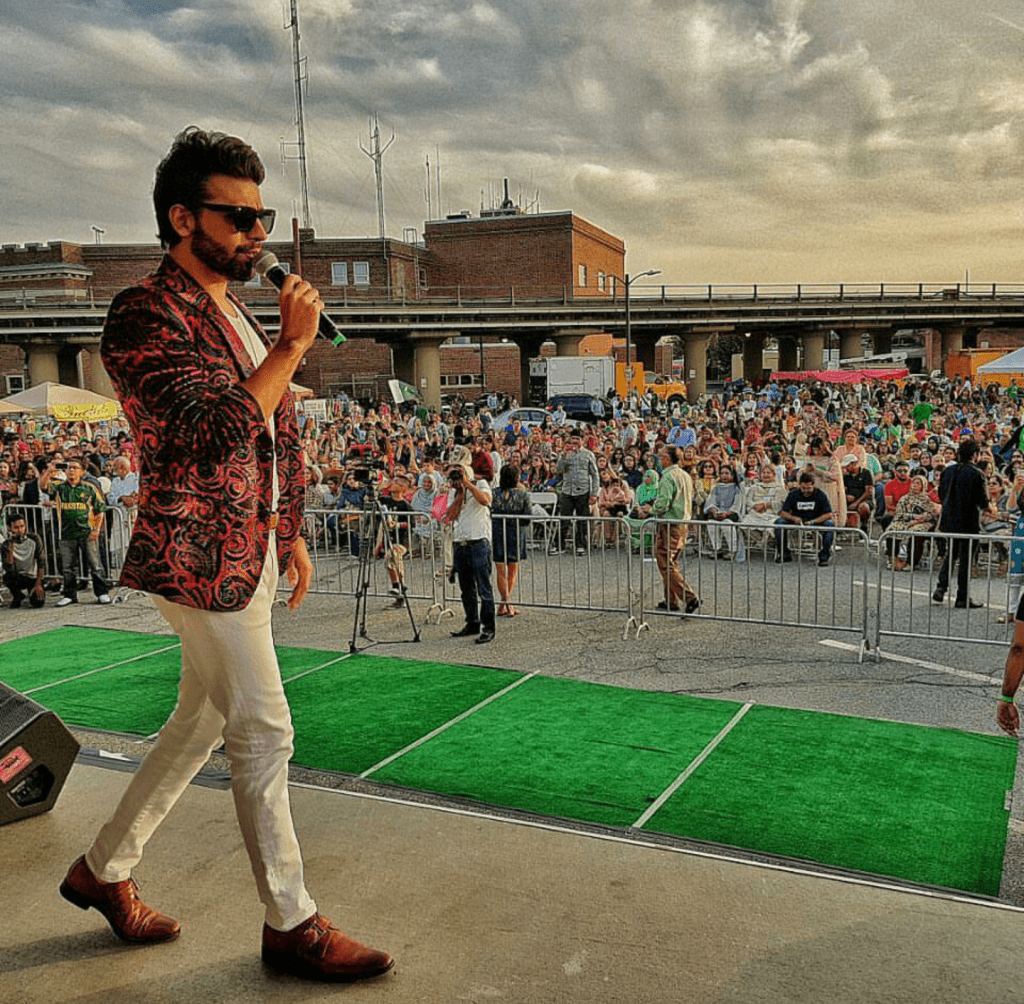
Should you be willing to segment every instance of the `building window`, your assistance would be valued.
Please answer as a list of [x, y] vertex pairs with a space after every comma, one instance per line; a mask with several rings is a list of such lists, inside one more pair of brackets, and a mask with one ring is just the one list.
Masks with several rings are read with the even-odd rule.
[[606, 276], [604, 272], [599, 271], [597, 277], [597, 283], [599, 291], [605, 292], [606, 288]]
[[578, 264], [578, 283], [579, 287], [587, 287], [587, 267], [583, 264]]
[[348, 269], [347, 262], [331, 262], [331, 284], [335, 286], [344, 286], [348, 284]]
[[353, 281], [355, 285], [370, 285], [370, 270], [369, 263], [364, 261], [357, 261], [353, 263]]

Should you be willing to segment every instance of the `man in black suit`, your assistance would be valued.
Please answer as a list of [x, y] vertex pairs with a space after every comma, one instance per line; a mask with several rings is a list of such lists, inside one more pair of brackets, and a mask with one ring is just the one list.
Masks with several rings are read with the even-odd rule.
[[[972, 462], [978, 451], [977, 443], [969, 439], [959, 443], [956, 463], [946, 467], [941, 474], [938, 491], [943, 506], [938, 526], [938, 531], [954, 534], [978, 534], [980, 530], [980, 512], [989, 507], [984, 475]], [[949, 576], [953, 565], [958, 564], [955, 607], [976, 609], [984, 605], [969, 598], [969, 585], [972, 563], [972, 541], [960, 537], [951, 540], [939, 571], [937, 585], [933, 595], [934, 602], [943, 602], [949, 583]]]

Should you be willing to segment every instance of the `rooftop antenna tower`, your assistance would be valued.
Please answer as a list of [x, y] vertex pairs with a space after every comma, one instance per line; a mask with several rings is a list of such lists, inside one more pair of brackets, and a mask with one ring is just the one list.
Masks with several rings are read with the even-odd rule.
[[[290, 20], [283, 28], [292, 32], [296, 138], [292, 144], [281, 140], [282, 161], [295, 160], [299, 161], [301, 202], [301, 221], [303, 229], [309, 229], [311, 225], [309, 203], [305, 131], [304, 94], [308, 81], [306, 58], [301, 55], [299, 26], [297, 8], [297, 0], [290, 0]], [[284, 149], [292, 145], [298, 150], [294, 156], [285, 156]]]
[[394, 141], [395, 137], [394, 132], [389, 140], [382, 149], [380, 142], [380, 132], [378, 119], [375, 113], [371, 126], [371, 141], [373, 145], [372, 151], [366, 149], [360, 142], [360, 149], [374, 161], [376, 180], [379, 236], [383, 241], [385, 235], [385, 221], [383, 195], [382, 164], [383, 155]]

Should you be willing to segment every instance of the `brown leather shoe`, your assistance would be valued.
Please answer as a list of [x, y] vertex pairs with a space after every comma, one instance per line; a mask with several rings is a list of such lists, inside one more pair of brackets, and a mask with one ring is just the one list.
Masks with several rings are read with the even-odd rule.
[[300, 977], [325, 981], [349, 981], [381, 975], [393, 967], [394, 961], [390, 954], [364, 945], [344, 934], [321, 914], [317, 914], [288, 932], [279, 932], [265, 924], [262, 939], [262, 958], [265, 963], [283, 972]]
[[65, 899], [84, 910], [94, 908], [105, 917], [115, 934], [125, 942], [136, 944], [164, 942], [177, 938], [180, 932], [179, 922], [147, 907], [138, 899], [138, 887], [133, 879], [115, 883], [104, 883], [95, 878], [82, 856], [75, 861], [58, 890]]

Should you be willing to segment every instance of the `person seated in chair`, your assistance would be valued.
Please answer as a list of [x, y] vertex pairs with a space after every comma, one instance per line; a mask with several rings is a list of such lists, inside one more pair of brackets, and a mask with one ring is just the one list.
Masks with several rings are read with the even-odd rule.
[[[833, 510], [828, 498], [822, 490], [815, 487], [813, 474], [805, 472], [799, 476], [798, 487], [789, 493], [776, 520], [776, 542], [777, 548], [776, 563], [792, 561], [789, 535], [784, 528], [790, 526], [835, 526]], [[820, 535], [818, 565], [825, 568], [830, 562], [835, 532], [830, 529]]]
[[738, 562], [743, 560], [743, 543], [734, 526], [741, 518], [744, 497], [731, 465], [724, 465], [719, 474], [719, 480], [712, 489], [705, 504], [705, 514], [711, 521], [707, 529], [712, 548], [712, 555], [720, 559], [728, 559], [736, 552]]

